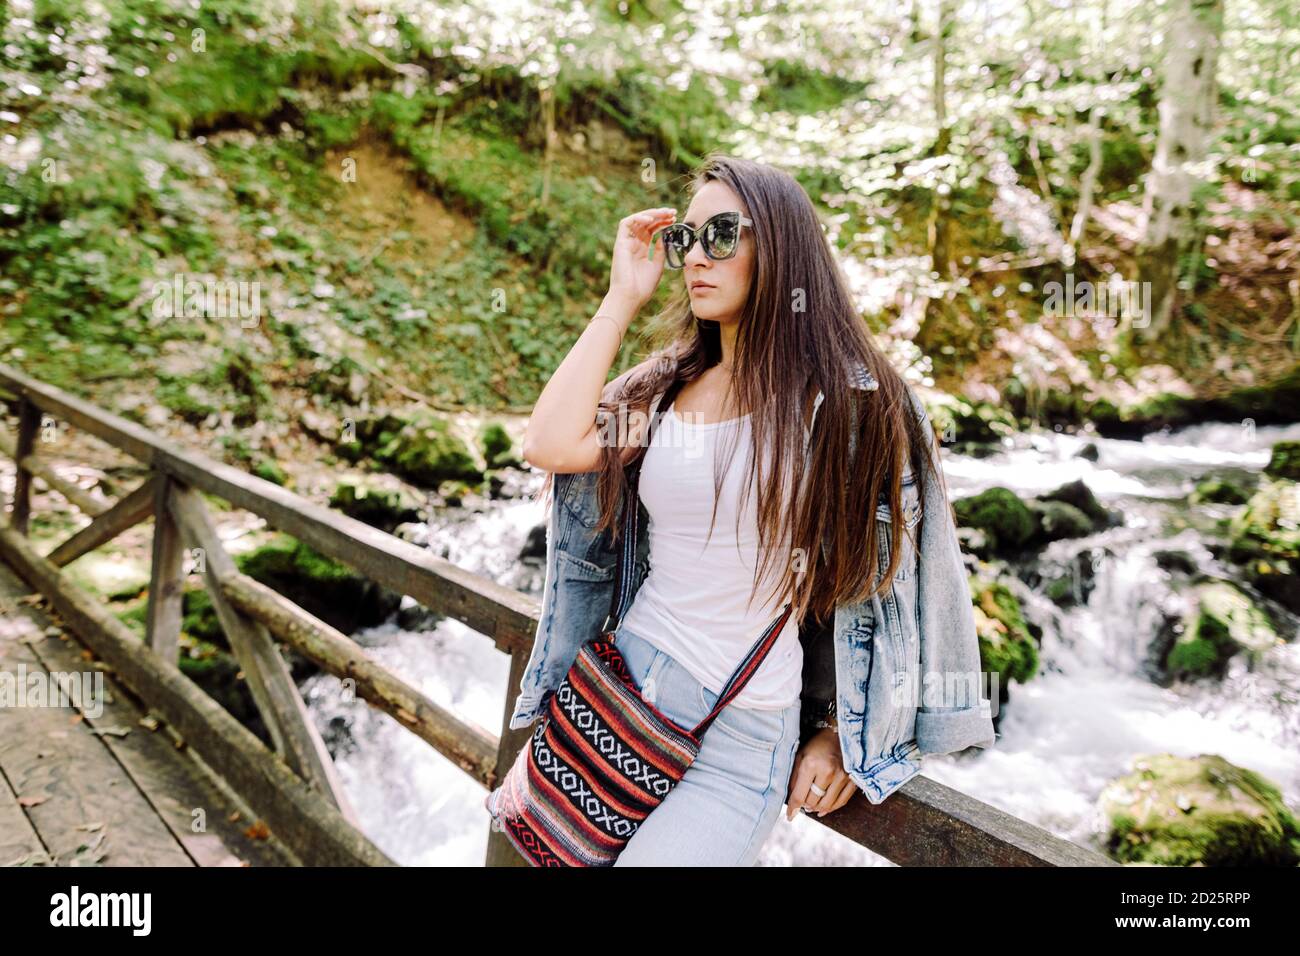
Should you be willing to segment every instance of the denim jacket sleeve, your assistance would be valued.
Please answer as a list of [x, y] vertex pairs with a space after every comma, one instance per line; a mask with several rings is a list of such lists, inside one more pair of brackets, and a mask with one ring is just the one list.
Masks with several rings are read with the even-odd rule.
[[[987, 748], [994, 745], [995, 735], [989, 702], [981, 703], [982, 667], [969, 583], [944, 482], [927, 464], [918, 554], [917, 587], [921, 705], [916, 714], [916, 739], [921, 753], [949, 753], [975, 746]], [[916, 394], [909, 386], [908, 393], [929, 437], [934, 434], [930, 419]], [[942, 469], [937, 441], [933, 447], [936, 468]]]

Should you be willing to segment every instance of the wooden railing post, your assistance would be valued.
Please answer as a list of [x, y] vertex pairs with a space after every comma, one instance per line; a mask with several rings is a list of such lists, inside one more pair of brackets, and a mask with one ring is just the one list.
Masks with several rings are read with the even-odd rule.
[[11, 508], [10, 524], [18, 533], [26, 535], [30, 508], [31, 473], [23, 461], [33, 454], [40, 417], [40, 411], [27, 395], [23, 393], [19, 402], [19, 425], [15, 448], [16, 477]]
[[[508, 726], [515, 702], [515, 694], [519, 686], [530, 655], [530, 650], [516, 649], [511, 654], [511, 660], [498, 754], [493, 786], [499, 785], [514, 762], [521, 748], [528, 743], [534, 728], [530, 727], [513, 730]], [[495, 830], [489, 818], [489, 836], [485, 859], [485, 866], [511, 867], [515, 866], [528, 867], [528, 863], [513, 846], [505, 834]]]
[[222, 628], [245, 675], [250, 690], [277, 752], [300, 777], [316, 788], [337, 806], [344, 818], [359, 828], [360, 822], [346, 794], [330, 754], [314, 725], [283, 658], [264, 625], [241, 614], [227, 598], [221, 584], [239, 574], [233, 561], [224, 548], [198, 491], [170, 479], [166, 504], [190, 548], [200, 549], [207, 591]]
[[176, 665], [179, 657], [179, 637], [182, 617], [183, 579], [182, 545], [178, 526], [168, 506], [168, 499], [174, 484], [166, 474], [158, 473], [154, 483], [153, 511], [155, 521], [152, 546], [152, 558], [146, 624], [148, 645], [160, 659], [171, 665]]

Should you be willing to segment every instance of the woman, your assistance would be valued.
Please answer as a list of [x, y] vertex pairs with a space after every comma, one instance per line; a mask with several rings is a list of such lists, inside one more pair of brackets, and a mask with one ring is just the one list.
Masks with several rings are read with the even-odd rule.
[[[619, 223], [608, 290], [600, 309], [545, 386], [530, 417], [523, 450], [526, 461], [551, 473], [599, 472], [600, 527], [616, 533], [625, 466], [642, 454], [639, 494], [650, 517], [650, 569], [617, 629], [616, 640], [642, 693], [670, 718], [687, 725], [706, 714], [737, 663], [788, 600], [794, 610], [760, 669], [707, 733], [697, 761], [627, 843], [617, 864], [751, 864], [776, 822], [782, 805], [823, 815], [842, 807], [856, 790], [842, 763], [838, 731], [832, 717], [800, 746], [801, 621], [828, 621], [837, 605], [886, 590], [900, 564], [902, 474], [938, 471], [928, 427], [913, 412], [906, 385], [873, 343], [853, 304], [807, 193], [788, 174], [762, 164], [713, 154], [697, 174], [683, 226], [669, 207], [642, 211]], [[666, 266], [681, 271], [681, 281], [660, 320], [662, 349], [605, 386], [626, 331], [657, 288]], [[869, 415], [857, 415], [855, 390], [844, 386], [845, 370], [865, 367], [875, 381]], [[649, 448], [642, 447], [648, 411], [674, 382], [679, 386], [666, 414], [656, 415]], [[892, 503], [891, 547], [878, 548], [877, 499]], [[816, 395], [825, 398], [812, 431]]]

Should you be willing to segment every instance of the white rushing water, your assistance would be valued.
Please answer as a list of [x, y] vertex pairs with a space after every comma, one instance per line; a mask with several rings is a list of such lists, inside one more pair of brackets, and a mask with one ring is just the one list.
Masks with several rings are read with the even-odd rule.
[[[1080, 479], [1125, 522], [1088, 538], [1056, 542], [1039, 555], [1038, 567], [1068, 566], [1083, 554], [1094, 572], [1086, 603], [1063, 610], [1039, 594], [1019, 586], [1027, 619], [1043, 631], [1038, 673], [1025, 685], [1013, 684], [1000, 718], [995, 749], [924, 758], [924, 774], [1072, 841], [1095, 848], [1105, 822], [1096, 814], [1097, 797], [1109, 780], [1127, 773], [1134, 755], [1163, 752], [1187, 756], [1211, 752], [1262, 774], [1280, 787], [1289, 806], [1300, 807], [1300, 643], [1294, 630], [1251, 664], [1244, 653], [1234, 657], [1225, 678], [1157, 686], [1143, 669], [1148, 647], [1179, 598], [1156, 552], [1180, 551], [1201, 571], [1232, 577], [1204, 545], [1215, 520], [1235, 510], [1218, 504], [1188, 508], [1182, 499], [1206, 475], [1232, 477], [1252, 485], [1275, 441], [1300, 438], [1300, 425], [1285, 428], [1206, 424], [1131, 441], [1081, 438], [1044, 431], [1021, 436], [989, 458], [944, 454], [950, 493], [959, 497], [999, 484], [1027, 497]], [[400, 864], [482, 865], [489, 830], [483, 788], [421, 740], [361, 701], [344, 701], [339, 680], [323, 674], [304, 685], [312, 714], [336, 753], [339, 770], [368, 835]], [[354, 635], [374, 658], [459, 716], [497, 734], [506, 708], [508, 660], [487, 638], [446, 619], [427, 631], [405, 631], [392, 622]], [[542, 566], [517, 560], [530, 529], [545, 520], [541, 505], [526, 498], [490, 502], [481, 513], [462, 511], [430, 532], [434, 551], [464, 568], [535, 596], [542, 586]], [[788, 824], [783, 816], [759, 857], [759, 865], [892, 865], [801, 814]], [[1076, 455], [1089, 440], [1098, 447], [1096, 462]]]

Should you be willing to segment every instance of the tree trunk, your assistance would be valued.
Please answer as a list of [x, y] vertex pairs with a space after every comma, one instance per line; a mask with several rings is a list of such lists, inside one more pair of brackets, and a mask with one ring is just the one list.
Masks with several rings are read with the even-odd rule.
[[[917, 344], [925, 350], [941, 343], [941, 331], [952, 311], [946, 284], [952, 279], [952, 260], [950, 217], [951, 194], [941, 182], [935, 189], [927, 223], [927, 235], [932, 271], [938, 283], [945, 286], [939, 295], [927, 299], [924, 317], [917, 335]], [[940, 0], [938, 24], [934, 40], [933, 95], [937, 133], [931, 152], [931, 156], [940, 156], [949, 152], [950, 134], [946, 111], [946, 54], [954, 20], [954, 0]]]
[[1159, 108], [1160, 124], [1157, 148], [1144, 199], [1145, 234], [1137, 249], [1139, 282], [1150, 282], [1145, 298], [1150, 314], [1126, 319], [1146, 339], [1155, 339], [1167, 327], [1176, 298], [1182, 260], [1195, 246], [1195, 212], [1192, 195], [1199, 174], [1194, 168], [1206, 159], [1217, 94], [1216, 69], [1223, 24], [1223, 0], [1178, 0], [1166, 34], [1164, 58], [1164, 81]]

